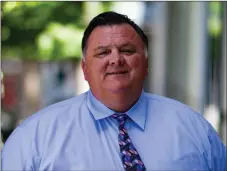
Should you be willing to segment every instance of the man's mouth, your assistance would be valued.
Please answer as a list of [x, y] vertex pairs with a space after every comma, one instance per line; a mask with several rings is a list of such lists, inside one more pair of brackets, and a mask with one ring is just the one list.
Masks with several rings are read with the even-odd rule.
[[107, 75], [116, 75], [125, 74], [129, 72], [127, 71], [117, 71], [119, 72], [115, 72], [107, 73]]

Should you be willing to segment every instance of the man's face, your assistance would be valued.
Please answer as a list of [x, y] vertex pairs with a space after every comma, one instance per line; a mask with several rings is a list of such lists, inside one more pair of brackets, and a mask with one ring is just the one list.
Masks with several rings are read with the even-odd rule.
[[148, 62], [145, 56], [145, 48], [144, 44], [142, 40], [135, 30], [128, 24], [122, 24], [118, 25], [104, 26], [99, 26], [94, 29], [91, 34], [88, 40], [86, 52], [85, 61], [82, 61], [82, 66], [85, 78], [88, 82], [92, 91], [95, 93], [104, 90], [110, 91], [114, 93], [117, 93], [131, 88], [131, 90], [142, 89], [144, 80], [147, 75]]

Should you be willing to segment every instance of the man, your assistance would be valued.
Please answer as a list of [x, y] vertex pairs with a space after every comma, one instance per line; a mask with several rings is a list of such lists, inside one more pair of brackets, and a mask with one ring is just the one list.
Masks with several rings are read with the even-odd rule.
[[95, 17], [86, 28], [82, 42], [83, 59], [82, 64], [84, 75], [90, 86], [90, 90], [74, 98], [55, 104], [40, 111], [29, 118], [14, 131], [4, 146], [2, 153], [2, 170], [118, 170], [226, 170], [226, 149], [219, 137], [210, 124], [200, 115], [187, 106], [176, 101], [156, 95], [145, 93], [143, 89], [143, 82], [148, 73], [148, 58], [147, 54], [148, 40], [145, 34], [135, 23], [125, 16], [114, 12], [105, 12]]

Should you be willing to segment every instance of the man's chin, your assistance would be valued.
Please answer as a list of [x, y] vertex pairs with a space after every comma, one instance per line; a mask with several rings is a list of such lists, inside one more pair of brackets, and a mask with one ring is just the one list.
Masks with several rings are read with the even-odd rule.
[[126, 92], [127, 89], [128, 91], [129, 86], [116, 86], [114, 87], [108, 87], [107, 90], [112, 93], [119, 94], [117, 93], [122, 93]]

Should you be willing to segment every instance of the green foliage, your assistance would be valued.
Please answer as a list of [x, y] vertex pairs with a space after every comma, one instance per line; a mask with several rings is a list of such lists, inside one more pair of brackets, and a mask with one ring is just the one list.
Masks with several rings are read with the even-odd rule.
[[209, 11], [210, 13], [208, 21], [208, 30], [210, 35], [214, 37], [217, 37], [221, 35], [222, 29], [222, 23], [221, 19], [222, 20], [221, 16], [223, 4], [222, 2], [210, 2], [209, 5]]
[[[101, 2], [67, 1], [49, 2], [45, 1], [35, 2], [22, 2], [1, 2], [2, 6], [2, 33], [1, 37], [2, 45], [2, 58], [15, 58], [35, 60], [53, 60], [69, 58], [81, 58], [81, 41], [83, 34], [83, 32], [89, 19], [95, 15], [94, 12], [89, 14], [89, 11], [94, 11], [98, 13], [111, 9], [111, 2]], [[97, 3], [94, 5], [91, 3]]]

